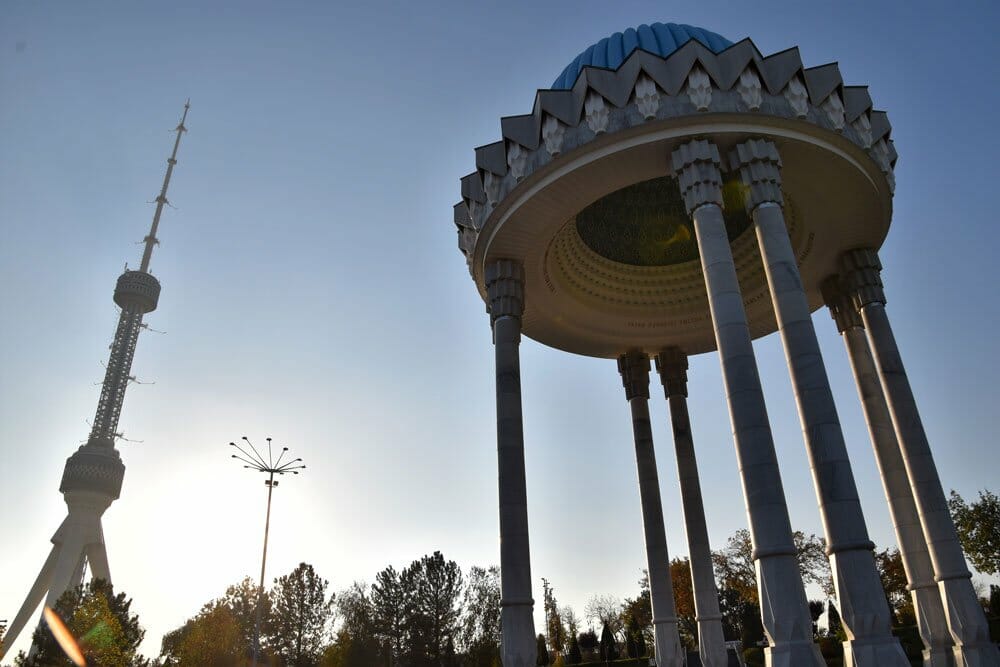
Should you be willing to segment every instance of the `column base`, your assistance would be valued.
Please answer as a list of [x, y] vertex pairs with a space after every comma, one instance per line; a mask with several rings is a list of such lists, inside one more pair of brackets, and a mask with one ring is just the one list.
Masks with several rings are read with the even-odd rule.
[[657, 667], [684, 667], [686, 662], [684, 650], [680, 643], [675, 621], [654, 622], [654, 632], [655, 654]]
[[768, 647], [764, 649], [765, 663], [766, 667], [826, 667], [826, 664], [816, 644], [810, 641], [796, 641], [794, 642], [786, 642], [779, 646]]
[[537, 647], [533, 621], [533, 606], [529, 604], [511, 604], [501, 608], [501, 654], [503, 667], [535, 667], [537, 658]]
[[942, 597], [950, 631], [955, 644], [954, 649], [956, 667], [1000, 667], [1000, 651], [991, 641], [984, 611], [979, 603], [971, 582], [971, 578], [961, 577], [939, 581], [938, 586]]
[[952, 648], [937, 648], [933, 649], [925, 649], [922, 653], [923, 658], [922, 667], [955, 667], [955, 662], [954, 653]]
[[990, 642], [986, 642], [975, 645], [965, 645], [954, 648], [954, 662], [957, 667], [995, 667], [1000, 666], [1000, 650], [997, 645]]
[[922, 585], [911, 592], [919, 633], [924, 644], [923, 659], [923, 667], [954, 667], [954, 644], [945, 615], [941, 595], [937, 585]]
[[844, 654], [844, 667], [909, 667], [910, 663], [896, 637], [888, 637], [875, 640], [850, 640], [843, 642]]
[[728, 667], [728, 658], [720, 615], [709, 619], [703, 618], [698, 619], [699, 656], [703, 667]]

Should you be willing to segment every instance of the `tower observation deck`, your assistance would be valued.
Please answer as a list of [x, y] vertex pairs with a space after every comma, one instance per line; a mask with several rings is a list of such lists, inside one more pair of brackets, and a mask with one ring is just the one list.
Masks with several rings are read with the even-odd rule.
[[113, 298], [121, 310], [110, 352], [92, 427], [87, 441], [67, 459], [60, 485], [69, 512], [51, 539], [53, 546], [22, 606], [8, 628], [0, 649], [0, 660], [5, 655], [43, 599], [51, 607], [65, 591], [74, 588], [82, 582], [85, 563], [89, 563], [93, 577], [112, 581], [101, 522], [104, 511], [120, 496], [125, 468], [115, 444], [118, 425], [127, 386], [132, 379], [131, 367], [144, 316], [157, 308], [161, 287], [159, 281], [148, 271], [153, 250], [158, 243], [157, 233], [167, 194], [189, 108], [189, 101], [184, 107], [160, 193], [155, 200], [156, 206], [150, 230], [144, 239], [144, 250], [138, 271], [127, 269], [117, 280]]

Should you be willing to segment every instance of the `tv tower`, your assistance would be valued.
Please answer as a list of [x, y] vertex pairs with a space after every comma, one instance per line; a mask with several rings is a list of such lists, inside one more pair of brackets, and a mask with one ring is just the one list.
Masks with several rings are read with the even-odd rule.
[[157, 232], [164, 205], [168, 203], [167, 192], [190, 105], [188, 101], [176, 130], [176, 137], [156, 206], [150, 231], [144, 239], [144, 250], [138, 271], [126, 269], [117, 281], [113, 298], [121, 310], [109, 357], [92, 428], [87, 442], [67, 459], [59, 490], [63, 494], [69, 512], [51, 539], [53, 546], [23, 604], [9, 626], [0, 649], [0, 659], [5, 655], [44, 597], [48, 606], [52, 606], [64, 592], [81, 584], [85, 563], [89, 563], [92, 577], [112, 581], [101, 522], [104, 512], [120, 495], [125, 469], [115, 445], [118, 423], [130, 375], [133, 358], [144, 315], [156, 309], [160, 292], [160, 282], [148, 271], [153, 249], [158, 243]]

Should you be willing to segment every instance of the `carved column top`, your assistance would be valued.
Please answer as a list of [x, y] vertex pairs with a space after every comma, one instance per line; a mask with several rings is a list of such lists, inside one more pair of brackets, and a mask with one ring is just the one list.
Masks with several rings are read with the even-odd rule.
[[687, 379], [688, 359], [686, 354], [677, 347], [669, 347], [660, 352], [655, 359], [656, 367], [668, 398], [675, 395], [687, 397]]
[[839, 276], [830, 276], [821, 285], [821, 291], [825, 304], [828, 308], [832, 318], [835, 321], [839, 334], [853, 328], [863, 328], [863, 322], [857, 309], [843, 286]]
[[678, 177], [680, 188], [689, 216], [699, 207], [706, 204], [715, 204], [722, 208], [723, 202], [721, 186], [722, 180], [719, 166], [721, 162], [717, 146], [706, 140], [693, 140], [678, 147], [672, 154], [672, 166]]
[[774, 143], [765, 139], [751, 139], [736, 146], [730, 154], [730, 166], [739, 173], [746, 188], [746, 207], [751, 212], [761, 204], [768, 203], [783, 204], [780, 170], [782, 166], [780, 156]]
[[513, 260], [502, 259], [490, 263], [485, 268], [485, 281], [487, 289], [488, 303], [488, 308], [491, 318], [491, 324], [501, 317], [512, 317], [521, 318], [524, 308], [524, 272], [521, 264]]
[[621, 355], [618, 359], [618, 367], [626, 394], [626, 398], [630, 401], [635, 397], [649, 398], [649, 380], [650, 362], [648, 357], [643, 352], [633, 351]]
[[843, 284], [849, 296], [858, 310], [867, 305], [875, 303], [885, 304], [886, 300], [880, 275], [882, 267], [876, 250], [869, 248], [861, 248], [849, 251], [843, 254], [840, 259], [841, 273]]

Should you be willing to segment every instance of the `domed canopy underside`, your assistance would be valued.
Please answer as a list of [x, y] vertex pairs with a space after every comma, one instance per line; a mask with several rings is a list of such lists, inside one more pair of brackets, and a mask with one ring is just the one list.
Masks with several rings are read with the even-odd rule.
[[532, 114], [503, 119], [503, 140], [476, 149], [478, 171], [462, 179], [463, 201], [454, 208], [460, 246], [479, 291], [485, 300], [484, 267], [497, 259], [514, 259], [524, 266], [525, 293], [522, 333], [544, 344], [583, 355], [612, 359], [631, 349], [654, 354], [671, 345], [693, 354], [715, 350], [716, 344], [696, 240], [671, 168], [671, 152], [696, 137], [716, 143], [722, 162], [724, 213], [752, 337], [759, 337], [777, 330], [772, 305], [753, 227], [743, 205], [743, 189], [727, 159], [734, 146], [751, 138], [769, 138], [780, 152], [785, 218], [811, 308], [821, 307], [820, 283], [837, 272], [838, 258], [849, 249], [882, 246], [891, 220], [894, 154], [886, 114], [873, 110], [865, 88], [844, 86], [835, 64], [804, 70], [795, 49], [764, 58], [747, 39], [718, 54], [692, 40], [665, 59], [637, 50], [615, 71], [584, 69], [570, 90], [539, 91]]
[[[489, 244], [485, 260], [508, 258], [521, 260], [525, 269], [526, 294], [522, 333], [546, 345], [583, 355], [613, 358], [632, 348], [653, 354], [667, 346], [678, 346], [690, 355], [715, 349], [714, 333], [695, 239], [683, 239], [690, 227], [681, 222], [670, 228], [693, 257], [659, 263], [607, 258], [580, 236], [578, 216], [625, 188], [663, 178], [672, 149], [693, 134], [711, 137], [725, 155], [733, 145], [752, 137], [771, 136], [782, 156], [786, 220], [812, 308], [822, 306], [819, 284], [837, 270], [836, 262], [842, 252], [857, 247], [880, 247], [889, 227], [884, 195], [876, 185], [877, 168], [865, 169], [860, 154], [844, 141], [827, 142], [797, 131], [783, 132], [781, 128], [726, 122], [719, 118], [692, 134], [681, 128], [663, 128], [628, 138], [617, 134], [600, 143], [610, 145], [562, 164], [545, 178], [522, 184], [524, 193], [504, 215]], [[733, 201], [726, 212], [737, 270], [753, 338], [777, 330], [756, 238], [743, 209]], [[672, 177], [653, 183], [674, 184]], [[606, 218], [605, 226], [615, 225], [613, 218]]]

